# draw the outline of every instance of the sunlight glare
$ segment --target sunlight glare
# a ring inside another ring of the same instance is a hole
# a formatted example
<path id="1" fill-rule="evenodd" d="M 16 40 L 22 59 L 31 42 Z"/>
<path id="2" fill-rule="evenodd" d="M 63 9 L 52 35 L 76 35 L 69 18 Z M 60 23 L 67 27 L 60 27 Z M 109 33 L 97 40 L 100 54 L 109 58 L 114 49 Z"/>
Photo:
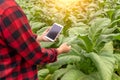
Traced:
<path id="1" fill-rule="evenodd" d="M 59 1 L 61 3 L 68 5 L 78 1 L 80 0 L 56 0 Z"/>

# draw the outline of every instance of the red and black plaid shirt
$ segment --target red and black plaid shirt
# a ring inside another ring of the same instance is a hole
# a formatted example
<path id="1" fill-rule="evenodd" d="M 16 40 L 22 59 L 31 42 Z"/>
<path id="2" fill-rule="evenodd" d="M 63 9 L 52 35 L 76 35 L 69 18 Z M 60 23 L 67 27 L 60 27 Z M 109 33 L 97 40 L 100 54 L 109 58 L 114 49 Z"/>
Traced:
<path id="1" fill-rule="evenodd" d="M 44 64 L 56 61 L 57 53 L 55 49 L 49 49 L 41 48 L 39 44 L 36 40 L 35 37 L 36 37 L 32 32 L 29 24 L 27 19 L 25 15 L 21 9 L 15 2 L 14 0 L 0 0 L 0 80 L 38 80 L 37 75 L 37 70 L 36 65 L 41 64 L 43 65 Z"/>

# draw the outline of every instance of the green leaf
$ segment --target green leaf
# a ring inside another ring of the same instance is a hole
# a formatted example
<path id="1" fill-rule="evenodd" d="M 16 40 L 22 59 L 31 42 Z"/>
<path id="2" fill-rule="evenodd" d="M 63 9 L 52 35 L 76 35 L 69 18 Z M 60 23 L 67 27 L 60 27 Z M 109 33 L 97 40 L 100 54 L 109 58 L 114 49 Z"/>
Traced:
<path id="1" fill-rule="evenodd" d="M 52 79 L 52 74 L 48 74 L 45 78 L 44 80 L 52 80 L 51 77 Z"/>
<path id="2" fill-rule="evenodd" d="M 52 74 L 55 70 L 56 70 L 60 68 L 61 66 L 66 64 L 75 63 L 80 61 L 80 57 L 75 55 L 65 55 L 58 57 L 58 60 L 56 62 L 48 64 L 47 67 Z"/>
<path id="3" fill-rule="evenodd" d="M 72 45 L 72 44 L 76 44 L 77 42 L 77 36 L 72 36 L 64 38 L 63 42 L 67 42 L 67 44 Z"/>
<path id="4" fill-rule="evenodd" d="M 89 30 L 89 34 L 88 34 L 90 38 L 91 38 L 94 43 L 98 37 L 99 37 L 102 32 L 103 29 L 104 31 L 104 28 L 108 27 L 109 23 L 110 25 L 111 20 L 107 18 L 98 18 L 90 22 L 91 26 Z"/>
<path id="5" fill-rule="evenodd" d="M 45 26 L 45 23 L 37 22 L 33 22 L 35 23 L 32 23 L 31 27 L 32 25 L 32 30 L 35 34 L 37 31 L 38 30 L 44 26 Z"/>
<path id="6" fill-rule="evenodd" d="M 96 11 L 94 14 L 90 14 L 90 17 L 93 18 L 99 16 L 104 13 L 106 13 L 102 10 L 100 10 Z"/>
<path id="7" fill-rule="evenodd" d="M 44 80 L 44 78 L 42 77 L 38 77 L 39 80 Z"/>
<path id="8" fill-rule="evenodd" d="M 106 10 L 108 11 L 106 12 L 110 19 L 113 20 L 113 16 L 115 11 L 115 9 L 108 9 L 110 10 Z"/>
<path id="9" fill-rule="evenodd" d="M 78 38 L 79 39 L 81 43 L 78 43 L 78 45 L 79 45 L 84 49 L 85 49 L 86 52 L 91 52 L 93 50 L 93 46 L 92 42 L 88 36 L 89 35 L 79 35 Z"/>
<path id="10" fill-rule="evenodd" d="M 119 16 L 120 12 L 120 9 L 119 9 L 115 11 L 114 18 L 116 19 L 120 18 L 120 14 Z"/>
<path id="11" fill-rule="evenodd" d="M 105 34 L 109 34 L 108 35 L 112 33 L 114 32 L 112 31 L 114 31 L 118 28 L 116 26 L 112 28 L 108 28 L 106 29 L 101 33 Z"/>
<path id="12" fill-rule="evenodd" d="M 69 36 L 76 36 L 80 34 L 86 34 L 88 31 L 88 27 L 84 26 L 85 27 L 74 27 L 69 29 Z"/>
<path id="13" fill-rule="evenodd" d="M 104 34 L 99 37 L 96 41 L 96 43 L 94 49 L 98 51 L 103 47 L 105 43 L 113 40 L 119 40 L 120 33 L 119 35 L 119 33 L 117 34 Z"/>
<path id="14" fill-rule="evenodd" d="M 92 53 L 89 54 L 89 56 L 95 64 L 95 66 L 96 66 L 101 77 L 101 80 L 111 80 L 114 69 L 115 59 L 113 55 L 113 49 L 112 42 L 108 42 L 108 44 L 107 42 L 102 50 L 101 49 L 100 55 L 97 54 L 92 52 Z"/>
<path id="15" fill-rule="evenodd" d="M 63 34 L 61 34 L 60 36 L 59 34 L 58 41 L 59 41 L 57 45 L 58 46 L 59 46 L 63 43 L 64 39 L 65 38 Z"/>
<path id="16" fill-rule="evenodd" d="M 53 73 L 61 67 L 61 65 L 57 65 L 53 66 L 51 64 L 47 64 L 49 65 L 46 65 L 47 69 L 49 69 L 49 72 L 52 73 Z"/>
<path id="17" fill-rule="evenodd" d="M 47 26 L 42 28 L 38 30 L 37 29 L 37 34 L 40 35 L 47 29 L 50 27 Z"/>
<path id="18" fill-rule="evenodd" d="M 54 44 L 54 42 L 40 42 L 41 46 L 41 47 L 46 48 L 48 48 Z"/>
<path id="19" fill-rule="evenodd" d="M 61 79 L 62 80 L 101 80 L 99 74 L 96 72 L 92 73 L 88 75 L 84 74 L 84 73 L 77 69 L 69 69 L 69 71 L 65 73 Z"/>
<path id="20" fill-rule="evenodd" d="M 84 74 L 78 70 L 76 69 L 72 69 L 68 71 L 61 79 L 62 80 L 77 80 L 81 77 L 84 77 Z"/>
<path id="21" fill-rule="evenodd" d="M 114 54 L 114 56 L 119 63 L 120 61 L 120 54 Z"/>
<path id="22" fill-rule="evenodd" d="M 57 80 L 63 76 L 67 71 L 68 73 L 68 69 L 58 69 L 60 70 L 56 70 L 53 75 L 52 80 Z"/>
<path id="23" fill-rule="evenodd" d="M 77 28 L 78 26 L 78 30 L 80 26 L 81 27 L 87 29 L 89 26 L 83 23 L 83 22 L 79 22 L 72 25 L 74 26 L 71 27 L 75 28 L 73 27 Z"/>
<path id="24" fill-rule="evenodd" d="M 113 21 L 110 25 L 112 26 L 116 26 L 117 23 L 120 22 L 120 19 L 117 19 Z"/>
<path id="25" fill-rule="evenodd" d="M 120 40 L 120 33 L 118 33 L 114 35 L 113 38 L 116 40 Z"/>
<path id="26" fill-rule="evenodd" d="M 114 73 L 112 79 L 113 80 L 120 80 L 120 76 L 118 76 L 118 75 Z"/>
<path id="27" fill-rule="evenodd" d="M 46 75 L 50 72 L 49 71 L 48 69 L 42 69 L 38 71 L 38 75 L 39 77 L 43 77 L 48 76 Z"/>
<path id="28" fill-rule="evenodd" d="M 115 70 L 119 76 L 120 74 L 120 54 L 116 53 L 118 54 L 114 54 L 114 56 L 116 60 L 116 70 Z"/>
<path id="29" fill-rule="evenodd" d="M 78 80 L 101 80 L 99 75 L 98 72 L 94 72 L 88 75 L 85 75 L 85 73 L 82 77 L 81 75 Z"/>
<path id="30" fill-rule="evenodd" d="M 109 42 L 107 42 L 103 48 L 102 48 L 100 53 L 103 54 L 107 54 L 111 56 L 109 57 L 113 57 L 113 42 L 111 41 Z"/>
<path id="31" fill-rule="evenodd" d="M 78 62 L 80 61 L 80 57 L 75 55 L 69 55 L 67 56 L 63 56 L 59 57 L 57 61 L 53 63 L 49 64 L 49 66 L 59 66 L 60 65 L 61 66 L 67 64 Z"/>
<path id="32" fill-rule="evenodd" d="M 81 49 L 80 46 L 76 45 L 78 44 L 74 44 L 70 46 L 72 46 L 72 47 L 70 52 L 68 53 L 76 55 L 81 55 L 80 51 L 81 53 Z"/>
<path id="33" fill-rule="evenodd" d="M 120 33 L 120 27 L 117 27 L 117 29 Z"/>

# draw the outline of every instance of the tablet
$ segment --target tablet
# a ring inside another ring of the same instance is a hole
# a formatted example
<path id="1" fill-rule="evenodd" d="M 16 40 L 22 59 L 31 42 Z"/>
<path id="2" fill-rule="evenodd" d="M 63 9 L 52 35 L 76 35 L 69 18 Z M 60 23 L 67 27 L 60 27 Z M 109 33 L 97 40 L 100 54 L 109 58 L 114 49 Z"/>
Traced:
<path id="1" fill-rule="evenodd" d="M 48 32 L 45 37 L 51 41 L 54 42 L 52 41 L 56 41 L 55 40 L 58 36 L 62 30 L 63 28 L 63 26 L 59 24 L 55 23 L 54 23 Z"/>

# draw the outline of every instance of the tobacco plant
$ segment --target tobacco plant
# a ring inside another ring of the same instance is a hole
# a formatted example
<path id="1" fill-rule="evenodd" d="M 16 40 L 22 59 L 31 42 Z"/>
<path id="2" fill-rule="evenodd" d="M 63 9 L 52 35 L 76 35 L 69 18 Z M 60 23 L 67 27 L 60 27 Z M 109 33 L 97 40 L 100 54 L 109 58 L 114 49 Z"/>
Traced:
<path id="1" fill-rule="evenodd" d="M 57 62 L 53 63 L 50 64 L 46 67 L 49 72 L 47 76 L 47 79 L 50 80 L 119 80 L 120 78 L 115 72 L 115 70 L 117 70 L 118 65 L 116 57 L 119 59 L 118 56 L 120 56 L 119 54 L 115 54 L 114 51 L 113 45 L 113 41 L 115 38 L 116 37 L 120 36 L 120 34 L 114 34 L 112 33 L 115 29 L 116 31 L 116 27 L 111 28 L 109 24 L 111 23 L 111 20 L 107 18 L 99 18 L 90 22 L 90 26 L 86 28 L 84 27 L 80 28 L 78 27 L 70 28 L 69 33 L 69 37 L 65 38 L 62 42 L 67 41 L 69 40 L 69 44 L 72 45 L 72 49 L 70 53 L 62 55 L 59 56 Z M 78 30 L 78 32 L 74 32 L 74 31 Z M 81 31 L 83 32 L 79 32 L 79 31 Z M 71 32 L 73 32 L 75 33 L 71 33 Z M 83 29 L 84 28 L 86 29 Z M 84 33 L 85 32 L 87 33 Z M 114 78 L 115 77 L 117 78 Z"/>

